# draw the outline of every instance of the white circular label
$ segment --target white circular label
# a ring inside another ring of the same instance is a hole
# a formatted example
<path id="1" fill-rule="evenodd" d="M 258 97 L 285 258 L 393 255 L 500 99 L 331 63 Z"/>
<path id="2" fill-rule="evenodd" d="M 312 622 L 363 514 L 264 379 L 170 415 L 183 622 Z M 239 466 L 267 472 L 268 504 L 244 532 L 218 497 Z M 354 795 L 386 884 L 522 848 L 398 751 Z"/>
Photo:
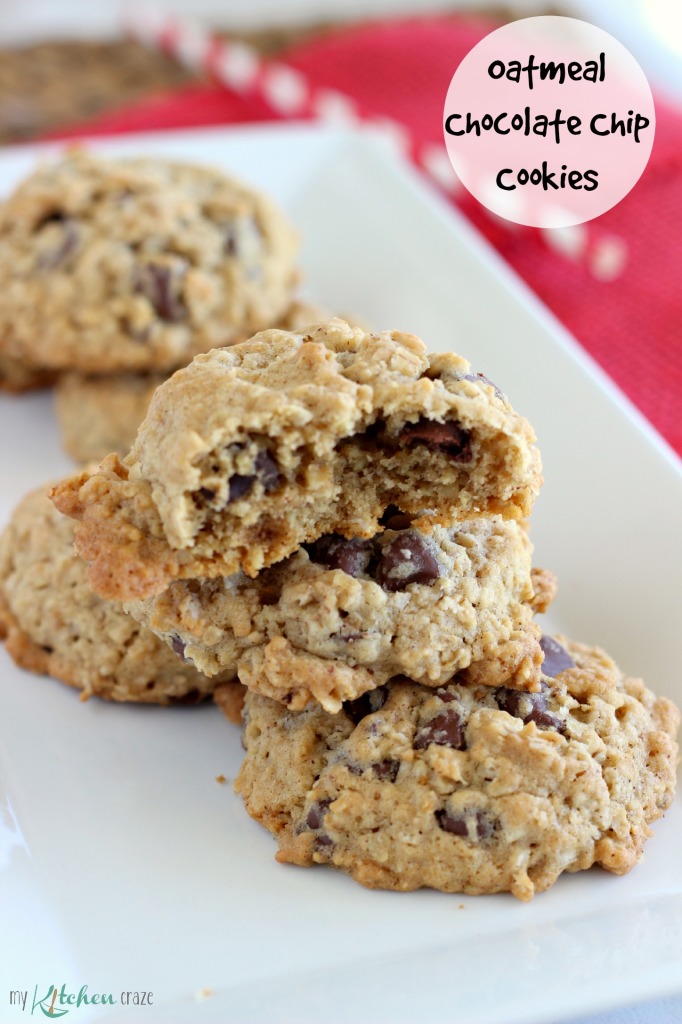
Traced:
<path id="1" fill-rule="evenodd" d="M 445 103 L 444 130 L 447 151 L 454 170 L 470 193 L 495 214 L 521 224 L 546 228 L 563 227 L 589 221 L 614 206 L 630 191 L 647 166 L 656 127 L 652 92 L 640 65 L 623 45 L 605 31 L 577 19 L 547 15 L 513 22 L 490 33 L 467 54 L 452 78 Z"/>

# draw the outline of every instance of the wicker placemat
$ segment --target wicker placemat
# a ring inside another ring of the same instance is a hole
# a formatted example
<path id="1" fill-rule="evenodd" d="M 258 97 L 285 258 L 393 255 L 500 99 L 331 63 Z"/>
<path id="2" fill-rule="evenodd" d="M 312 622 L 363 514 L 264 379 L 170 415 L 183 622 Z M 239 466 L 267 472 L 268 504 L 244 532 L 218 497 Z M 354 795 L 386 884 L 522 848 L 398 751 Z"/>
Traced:
<path id="1" fill-rule="evenodd" d="M 120 39 L 104 42 L 54 41 L 16 48 L 0 48 L 0 143 L 16 142 L 33 138 L 44 133 L 94 117 L 103 112 L 164 90 L 186 83 L 197 77 L 162 54 L 150 51 L 132 41 Z M 298 41 L 331 31 L 329 26 L 315 25 L 303 28 L 266 30 L 237 36 L 257 47 L 264 54 L 271 55 Z"/>

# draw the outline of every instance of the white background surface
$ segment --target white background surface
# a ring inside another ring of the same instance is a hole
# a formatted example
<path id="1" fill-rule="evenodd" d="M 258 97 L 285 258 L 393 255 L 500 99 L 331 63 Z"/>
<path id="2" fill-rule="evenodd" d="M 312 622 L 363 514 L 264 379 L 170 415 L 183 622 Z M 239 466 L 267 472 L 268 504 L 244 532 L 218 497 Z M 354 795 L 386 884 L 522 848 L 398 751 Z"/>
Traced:
<path id="1" fill-rule="evenodd" d="M 214 708 L 162 709 L 111 707 L 93 699 L 83 706 L 68 688 L 18 672 L 0 651 L 0 812 L 1 1008 L 8 990 L 65 981 L 72 991 L 87 982 L 91 991 L 155 990 L 155 1008 L 112 1014 L 110 1021 L 321 1023 L 455 1021 L 470 1024 L 546 1024 L 628 1002 L 682 992 L 682 808 L 680 800 L 656 827 L 644 864 L 620 880 L 598 870 L 567 878 L 526 906 L 507 896 L 462 899 L 431 892 L 404 894 L 366 892 L 343 875 L 323 870 L 300 871 L 275 865 L 272 839 L 245 815 L 231 789 L 214 783 L 219 772 L 233 780 L 240 761 L 238 734 Z M 421 333 L 431 348 L 458 349 L 505 390 L 538 430 L 547 481 L 533 521 L 538 563 L 557 570 L 562 590 L 546 626 L 606 647 L 631 674 L 643 674 L 654 689 L 682 700 L 679 669 L 681 479 L 678 462 L 526 291 L 459 219 L 377 146 L 335 133 L 277 128 L 193 133 L 112 144 L 113 150 L 158 151 L 224 165 L 267 189 L 289 209 L 304 235 L 303 260 L 309 294 L 332 308 L 351 310 L 379 328 L 396 327 Z M 0 402 L 0 521 L 25 490 L 69 469 L 60 449 L 48 396 L 1 398 Z M 30 157 L 8 153 L 0 158 L 0 190 L 26 170 Z M 665 1003 L 639 1019 L 664 1024 Z M 215 993 L 198 1003 L 194 994 L 207 986 Z M 0 1012 L 3 1024 L 25 1019 Z"/>

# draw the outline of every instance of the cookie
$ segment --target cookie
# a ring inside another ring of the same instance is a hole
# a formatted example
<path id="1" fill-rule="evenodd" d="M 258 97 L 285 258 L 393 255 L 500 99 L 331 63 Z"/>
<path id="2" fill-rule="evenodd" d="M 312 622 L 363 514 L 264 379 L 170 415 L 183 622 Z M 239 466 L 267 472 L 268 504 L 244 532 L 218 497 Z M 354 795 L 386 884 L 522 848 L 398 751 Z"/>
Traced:
<path id="1" fill-rule="evenodd" d="M 43 487 L 24 498 L 0 538 L 0 637 L 4 637 L 6 649 L 20 668 L 52 676 L 81 690 L 85 698 L 93 694 L 110 700 L 168 704 L 177 702 L 192 703 L 210 695 L 218 682 L 228 682 L 228 674 L 209 680 L 192 666 L 183 663 L 172 651 L 125 613 L 120 605 L 97 598 L 87 586 L 86 566 L 73 551 L 73 522 L 59 514 L 47 497 Z"/>
<path id="2" fill-rule="evenodd" d="M 297 237 L 279 210 L 259 193 L 227 177 L 221 171 L 158 159 L 106 159 L 73 150 L 58 162 L 41 165 L 0 207 L 0 273 L 3 283 L 3 300 L 0 306 L 0 351 L 28 366 L 93 373 L 172 369 L 189 361 L 194 354 L 244 338 L 275 322 L 290 305 L 296 280 Z"/>
<path id="3" fill-rule="evenodd" d="M 499 516 L 481 517 L 449 527 L 436 523 L 417 529 L 411 525 L 408 516 L 389 515 L 384 532 L 369 540 L 346 540 L 336 535 L 326 536 L 251 579 L 244 574 L 209 580 L 174 581 L 161 595 L 124 606 L 136 618 L 205 675 L 235 671 L 243 684 L 296 710 L 312 699 L 334 714 L 346 702 L 382 685 L 398 673 L 435 688 L 462 670 L 481 662 L 490 685 L 502 684 L 530 690 L 539 688 L 543 653 L 539 643 L 541 629 L 532 621 L 536 603 L 546 608 L 554 580 L 546 573 L 538 575 L 537 596 L 531 575 L 531 546 L 523 525 Z"/>
<path id="4" fill-rule="evenodd" d="M 0 350 L 0 392 L 18 393 L 45 388 L 54 383 L 55 374 L 50 371 L 25 365 L 20 361 L 7 356 Z"/>
<path id="5" fill-rule="evenodd" d="M 83 464 L 101 461 L 109 453 L 126 454 L 133 443 L 139 426 L 146 414 L 150 402 L 156 388 L 168 378 L 168 374 L 157 373 L 137 374 L 113 374 L 105 376 L 89 376 L 71 372 L 62 375 L 55 389 L 55 409 L 63 447 L 67 454 L 77 462 Z"/>
<path id="6" fill-rule="evenodd" d="M 213 696 L 215 702 L 233 724 L 238 725 L 243 725 L 243 714 L 246 692 L 246 688 L 235 681 L 221 684 L 216 687 Z"/>
<path id="7" fill-rule="evenodd" d="M 532 429 L 488 379 L 471 371 L 468 361 L 453 354 L 428 355 L 421 339 L 395 331 L 373 334 L 334 319 L 299 332 L 266 331 L 240 345 L 203 354 L 157 389 L 131 453 L 122 461 L 111 455 L 93 477 L 77 477 L 57 488 L 53 497 L 61 511 L 81 520 L 76 535 L 78 550 L 91 564 L 90 583 L 101 596 L 134 600 L 163 591 L 174 578 L 227 577 L 242 569 L 250 575 L 294 552 L 302 544 L 333 532 L 352 538 L 370 537 L 378 531 L 380 517 L 391 503 L 409 514 L 429 510 L 455 518 L 499 514 L 516 520 L 528 516 L 541 483 L 540 459 Z"/>
<path id="8" fill-rule="evenodd" d="M 470 894 L 509 892 L 525 901 L 549 887 L 563 871 L 576 872 L 597 864 L 618 875 L 627 872 L 639 861 L 653 821 L 671 804 L 674 792 L 679 712 L 669 700 L 655 697 L 640 681 L 626 677 L 608 656 L 597 649 L 548 637 L 543 691 L 537 695 L 454 682 L 435 691 L 402 679 L 349 703 L 335 716 L 314 704 L 297 713 L 248 690 L 244 707 L 246 756 L 236 784 L 249 814 L 273 833 L 279 844 L 278 860 L 305 866 L 320 863 L 341 869 L 369 888 L 411 890 L 423 887 Z"/>
<path id="9" fill-rule="evenodd" d="M 134 442 L 138 428 L 145 416 L 154 392 L 168 377 L 169 373 L 125 373 L 105 375 L 86 375 L 74 371 L 62 374 L 57 381 L 55 391 L 55 407 L 64 449 L 78 463 L 99 462 L 112 451 L 124 457 Z M 327 314 L 319 307 L 296 300 L 286 312 L 281 322 L 282 329 L 295 329 Z M 0 360 L 0 387 L 2 364 Z"/>

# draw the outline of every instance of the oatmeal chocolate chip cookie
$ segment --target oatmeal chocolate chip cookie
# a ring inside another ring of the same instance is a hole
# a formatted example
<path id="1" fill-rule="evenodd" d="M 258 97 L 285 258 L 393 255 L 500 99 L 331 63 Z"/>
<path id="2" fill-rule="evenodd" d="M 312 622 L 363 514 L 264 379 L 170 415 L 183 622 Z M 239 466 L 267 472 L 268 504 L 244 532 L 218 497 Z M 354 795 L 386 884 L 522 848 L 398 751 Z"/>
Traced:
<path id="1" fill-rule="evenodd" d="M 173 579 L 225 576 L 242 569 L 250 575 L 294 552 L 300 545 L 332 532 L 351 538 L 368 538 L 378 531 L 380 517 L 390 503 L 411 514 L 427 509 L 454 518 L 499 514 L 515 519 L 527 517 L 541 483 L 540 459 L 531 428 L 493 384 L 471 370 L 468 362 L 455 354 L 428 354 L 420 339 L 396 331 L 371 334 L 337 319 L 298 332 L 266 331 L 240 345 L 201 355 L 157 390 L 130 454 L 122 461 L 111 455 L 93 477 L 77 477 L 56 489 L 54 499 L 62 512 L 81 520 L 76 532 L 78 550 L 91 564 L 90 583 L 100 595 L 133 600 L 161 592 Z"/>
<path id="2" fill-rule="evenodd" d="M 64 449 L 78 463 L 98 462 L 111 452 L 124 456 L 133 444 L 138 428 L 145 416 L 155 389 L 169 377 L 170 373 L 125 373 L 105 375 L 87 375 L 75 372 L 61 374 L 55 388 L 55 406 Z M 286 330 L 293 330 L 329 315 L 321 308 L 297 300 L 287 311 L 279 326 Z M 0 355 L 0 387 L 2 387 L 2 359 Z"/>
<path id="3" fill-rule="evenodd" d="M 55 376 L 53 372 L 31 366 L 27 366 L 21 361 L 7 356 L 0 350 L 0 392 L 20 393 L 47 387 L 54 383 Z"/>
<path id="4" fill-rule="evenodd" d="M 55 389 L 55 409 L 64 451 L 80 464 L 99 462 L 110 453 L 126 454 L 134 441 L 137 430 L 145 415 L 155 389 L 168 378 L 168 374 L 155 373 L 139 374 L 113 374 L 105 376 L 89 376 L 76 373 L 66 373 L 61 376 Z"/>
<path id="5" fill-rule="evenodd" d="M 344 870 L 368 888 L 410 890 L 422 887 L 473 894 L 510 891 L 523 901 L 548 888 L 563 871 L 575 872 L 597 864 L 618 875 L 629 871 L 639 860 L 652 823 L 670 805 L 674 793 L 679 713 L 669 700 L 655 697 L 641 682 L 624 676 L 610 658 L 597 649 L 548 638 L 547 646 L 557 660 L 538 694 L 453 683 L 434 691 L 407 680 L 398 680 L 348 703 L 334 716 L 315 704 L 298 713 L 248 690 L 244 708 L 246 757 L 236 784 L 249 814 L 277 836 L 280 861 L 306 866 L 319 862 Z"/>
<path id="6" fill-rule="evenodd" d="M 229 680 L 229 674 L 209 680 L 189 664 L 183 663 L 169 648 L 127 615 L 118 604 L 105 601 L 91 593 L 86 582 L 86 566 L 73 551 L 73 522 L 58 514 L 42 487 L 24 498 L 0 538 L 0 637 L 4 637 L 7 650 L 19 667 L 55 677 L 83 691 L 84 697 L 93 694 L 112 700 L 151 703 L 195 702 L 211 694 L 218 682 Z"/>
<path id="7" fill-rule="evenodd" d="M 157 159 L 116 160 L 74 151 L 56 163 L 41 165 L 0 207 L 0 274 L 4 285 L 0 307 L 0 351 L 29 365 L 91 373 L 174 368 L 188 361 L 195 354 L 242 339 L 275 322 L 290 305 L 296 280 L 297 237 L 280 212 L 262 195 L 215 170 Z"/>
<path id="8" fill-rule="evenodd" d="M 252 579 L 241 573 L 224 579 L 175 581 L 161 595 L 125 606 L 132 615 L 207 676 L 236 671 L 242 683 L 297 710 L 313 699 L 334 714 L 343 703 L 385 683 L 391 677 L 402 673 L 428 686 L 439 686 L 464 669 L 480 663 L 490 685 L 502 684 L 530 690 L 538 689 L 543 652 L 539 642 L 541 631 L 532 619 L 536 605 L 547 607 L 553 578 L 546 572 L 531 576 L 531 546 L 522 524 L 498 516 L 482 517 L 448 527 L 436 523 L 416 530 L 405 515 L 389 513 L 384 532 L 367 541 L 327 535 Z"/>

